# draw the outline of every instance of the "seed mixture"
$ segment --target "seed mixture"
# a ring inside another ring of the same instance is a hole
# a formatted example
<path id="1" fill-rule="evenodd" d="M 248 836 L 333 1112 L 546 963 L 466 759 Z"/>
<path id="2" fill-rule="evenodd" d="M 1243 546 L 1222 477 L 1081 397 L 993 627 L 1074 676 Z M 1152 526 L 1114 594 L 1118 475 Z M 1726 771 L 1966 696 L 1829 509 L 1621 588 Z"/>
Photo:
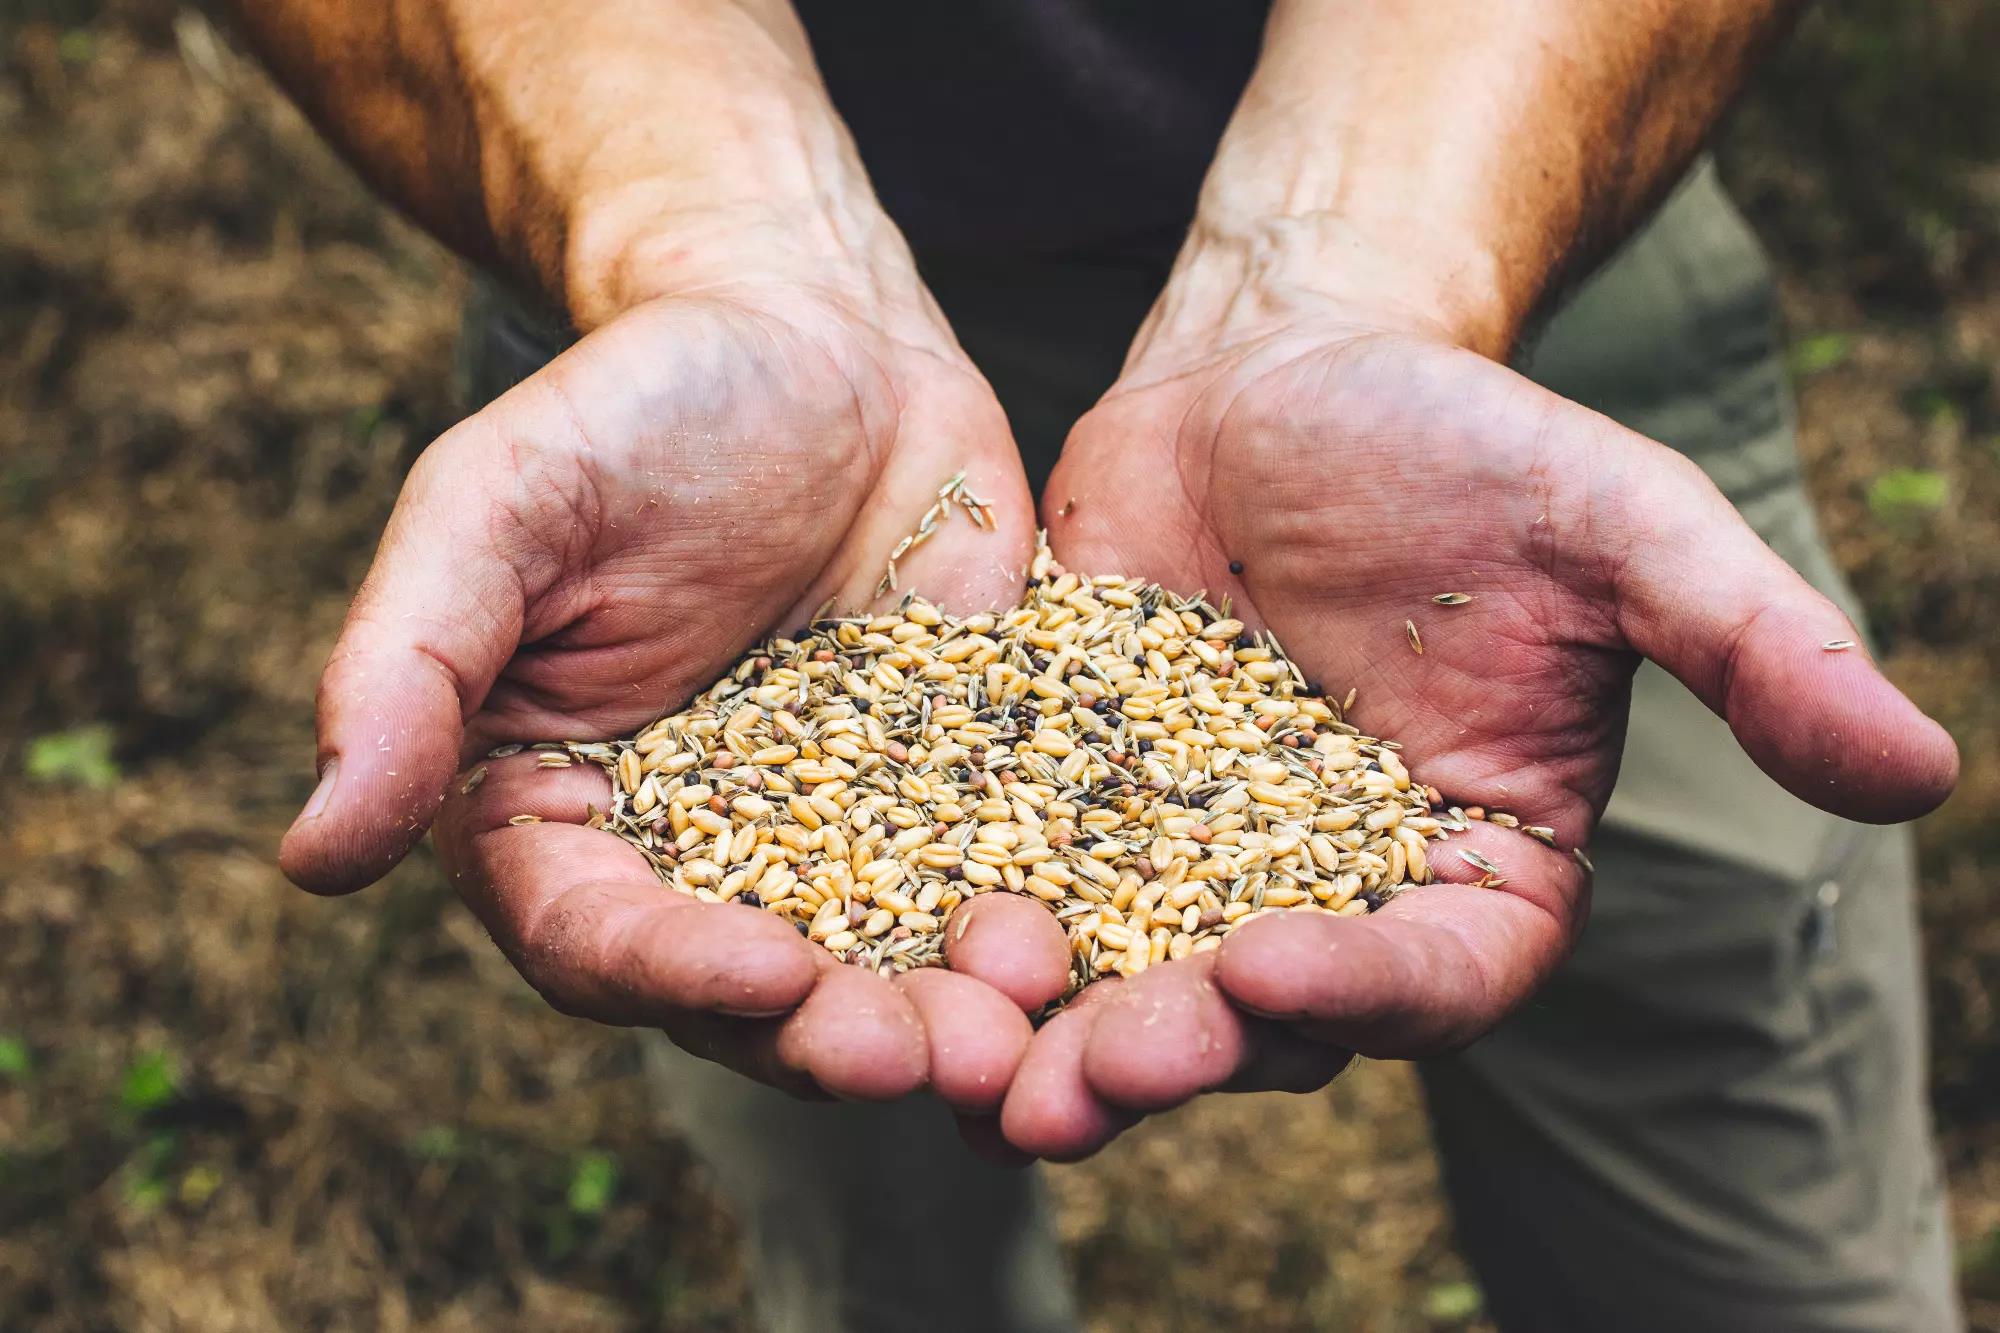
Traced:
<path id="1" fill-rule="evenodd" d="M 1519 828 L 1512 816 L 1451 806 L 1411 778 L 1393 743 L 1362 735 L 1317 685 L 1308 682 L 1275 642 L 1206 602 L 1127 577 L 1085 577 L 1061 568 L 1044 545 L 1033 558 L 1024 601 L 1010 612 L 955 618 L 911 594 L 885 615 L 825 619 L 757 647 L 686 707 L 626 740 L 541 746 L 543 765 L 595 762 L 614 777 L 614 800 L 590 820 L 636 845 L 667 885 L 706 901 L 762 905 L 844 960 L 887 972 L 940 963 L 951 910 L 975 894 L 1004 890 L 1041 899 L 1067 928 L 1074 986 L 1216 948 L 1228 931 L 1268 911 L 1366 912 L 1431 875 L 1431 843 L 1479 818 Z M 1489 885 L 1501 882 L 1493 863 L 1464 852 Z"/>

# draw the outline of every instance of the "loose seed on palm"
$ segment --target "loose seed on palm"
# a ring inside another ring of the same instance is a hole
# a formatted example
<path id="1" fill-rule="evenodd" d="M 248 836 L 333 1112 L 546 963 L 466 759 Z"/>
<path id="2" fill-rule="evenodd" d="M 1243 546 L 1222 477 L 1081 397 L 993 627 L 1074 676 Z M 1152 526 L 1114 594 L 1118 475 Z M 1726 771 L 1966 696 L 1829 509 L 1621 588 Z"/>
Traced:
<path id="1" fill-rule="evenodd" d="M 1042 900 L 1063 924 L 1071 946 L 1073 990 L 1106 973 L 1131 974 L 1215 947 L 1243 922 L 1277 910 L 1361 915 L 1432 875 L 1430 845 L 1467 826 L 1467 813 L 1412 779 L 1394 743 L 1366 736 L 1344 720 L 1355 694 L 1338 703 L 1317 694 L 1268 633 L 1250 633 L 1223 608 L 1131 578 L 1069 573 L 1044 545 L 1034 556 L 1023 601 L 1008 612 L 955 617 L 910 594 L 884 615 L 820 618 L 798 636 L 768 639 L 686 707 L 624 740 L 537 747 L 606 769 L 615 784 L 611 805 L 589 821 L 633 843 L 667 885 L 705 901 L 749 903 L 778 914 L 847 961 L 885 971 L 940 964 L 948 915 L 976 894 L 1003 890 Z M 983 524 L 986 506 L 953 477 L 922 525 L 933 527 L 955 505 Z M 1460 852 L 1493 881 L 1492 864 Z"/>

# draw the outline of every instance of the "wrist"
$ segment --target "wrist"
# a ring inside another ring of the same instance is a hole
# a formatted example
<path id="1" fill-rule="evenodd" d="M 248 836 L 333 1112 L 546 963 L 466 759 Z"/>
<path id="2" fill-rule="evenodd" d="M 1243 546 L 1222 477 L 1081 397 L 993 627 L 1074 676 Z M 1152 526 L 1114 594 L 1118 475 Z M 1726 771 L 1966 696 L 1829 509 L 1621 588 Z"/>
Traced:
<path id="1" fill-rule="evenodd" d="M 531 279 L 579 331 L 588 331 L 642 302 L 735 284 L 802 285 L 833 291 L 854 302 L 888 307 L 921 305 L 914 266 L 897 230 L 877 203 L 854 144 L 818 79 L 802 31 L 753 5 L 704 6 L 698 22 L 670 0 L 636 13 L 632 4 L 606 5 L 608 30 L 589 43 L 588 96 L 547 68 L 523 75 L 520 66 L 527 39 L 486 43 L 479 140 L 486 165 L 481 188 L 502 259 Z"/>
<path id="2" fill-rule="evenodd" d="M 906 246 L 872 199 L 715 199 L 696 205 L 678 182 L 640 181 L 625 183 L 585 201 L 574 213 L 565 260 L 563 300 L 576 328 L 586 331 L 643 302 L 732 288 L 780 288 L 838 303 L 860 317 L 889 328 L 927 322 L 927 302 Z"/>
<path id="3" fill-rule="evenodd" d="M 1307 327 L 1350 333 L 1399 333 L 1464 347 L 1499 360 L 1508 355 L 1525 313 L 1506 289 L 1500 257 L 1475 242 L 1408 228 L 1392 239 L 1361 220 L 1324 211 L 1249 217 L 1198 217 L 1163 293 L 1134 343 L 1127 374 L 1195 360 Z"/>

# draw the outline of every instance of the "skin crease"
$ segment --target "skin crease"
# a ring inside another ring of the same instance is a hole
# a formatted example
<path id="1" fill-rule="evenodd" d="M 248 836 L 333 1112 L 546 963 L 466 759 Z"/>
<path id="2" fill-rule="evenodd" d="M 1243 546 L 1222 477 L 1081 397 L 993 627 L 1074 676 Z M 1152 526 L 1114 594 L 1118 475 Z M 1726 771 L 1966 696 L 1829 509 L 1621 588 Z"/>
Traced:
<path id="1" fill-rule="evenodd" d="M 1094 989 L 1027 1040 L 1014 1018 L 1049 994 L 1061 935 L 996 898 L 954 918 L 956 978 L 890 981 L 843 969 L 755 909 L 674 901 L 616 838 L 585 828 L 591 778 L 501 760 L 464 796 L 454 770 L 497 741 L 619 735 L 675 706 L 761 633 L 836 597 L 860 600 L 940 480 L 962 465 L 1002 518 L 998 535 L 944 529 L 903 572 L 965 609 L 1012 601 L 1033 520 L 1003 414 L 942 323 L 824 95 L 796 18 L 777 0 L 394 0 L 383 6 L 275 0 L 240 10 L 249 37 L 322 128 L 384 192 L 469 256 L 505 270 L 589 335 L 550 367 L 436 442 L 413 471 L 321 685 L 321 786 L 282 850 L 287 873 L 319 893 L 355 889 L 389 869 L 432 821 L 453 882 L 531 983 L 566 1013 L 662 1027 L 685 1047 L 805 1096 L 896 1097 L 928 1082 L 964 1112 L 968 1138 L 994 1156 L 1082 1157 L 1142 1115 L 1211 1088 L 1315 1087 L 1360 1052 L 1415 1055 L 1472 1041 L 1533 990 L 1575 942 L 1589 888 L 1576 862 L 1496 827 L 1465 838 L 1506 873 L 1504 888 L 1426 887 L 1367 920 L 1260 919 L 1215 954 Z M 1908 818 L 1940 800 L 1956 774 L 1951 743 L 1854 653 L 1816 651 L 1853 628 L 1782 566 L 1683 459 L 1530 385 L 1498 364 L 1539 305 L 1645 214 L 1684 166 L 1793 5 L 1700 0 L 1498 6 L 1464 0 L 1280 1 L 1258 67 L 1209 174 L 1188 243 L 1114 390 L 1075 428 L 1046 499 L 1051 536 L 1069 563 L 1231 593 L 1322 680 L 1359 686 L 1361 726 L 1403 742 L 1415 768 L 1452 798 L 1503 807 L 1584 841 L 1615 778 L 1629 675 L 1640 653 L 1658 659 L 1725 716 L 1757 762 L 1804 798 L 1859 818 Z M 1448 588 L 1476 599 L 1447 613 L 1427 601 Z M 1420 659 L 1402 637 L 1406 617 L 1425 630 Z"/>

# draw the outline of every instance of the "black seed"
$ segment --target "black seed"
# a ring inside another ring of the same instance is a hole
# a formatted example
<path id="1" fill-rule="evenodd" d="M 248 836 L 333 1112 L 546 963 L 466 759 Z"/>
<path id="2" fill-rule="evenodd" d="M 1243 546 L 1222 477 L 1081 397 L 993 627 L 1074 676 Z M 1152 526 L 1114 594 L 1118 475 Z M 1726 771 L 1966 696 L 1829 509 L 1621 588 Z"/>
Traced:
<path id="1" fill-rule="evenodd" d="M 1358 895 L 1371 911 L 1378 909 L 1382 905 L 1383 897 L 1378 890 L 1366 890 Z"/>
<path id="2" fill-rule="evenodd" d="M 1244 570 L 1244 564 L 1240 561 L 1231 561 L 1228 566 L 1229 572 L 1233 575 L 1241 575 Z"/>

